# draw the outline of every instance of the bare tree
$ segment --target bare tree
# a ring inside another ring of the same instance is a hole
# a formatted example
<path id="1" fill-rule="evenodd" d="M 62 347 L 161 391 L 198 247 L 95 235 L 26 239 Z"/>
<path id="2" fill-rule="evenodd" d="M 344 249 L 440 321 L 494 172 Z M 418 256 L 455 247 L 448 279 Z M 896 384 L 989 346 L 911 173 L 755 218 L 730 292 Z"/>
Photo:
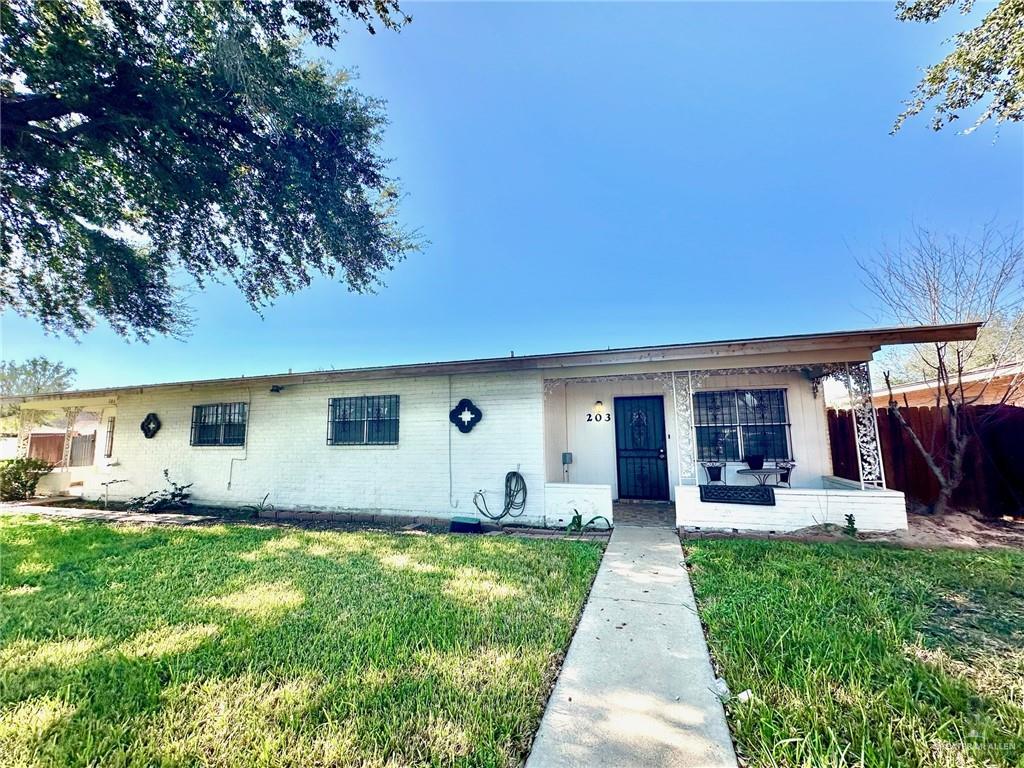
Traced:
<path id="1" fill-rule="evenodd" d="M 885 247 L 872 259 L 860 262 L 866 284 L 892 319 L 904 325 L 959 323 L 975 321 L 1009 323 L 996 347 L 983 341 L 934 343 L 914 346 L 914 367 L 927 373 L 926 378 L 935 382 L 935 405 L 943 417 L 945 432 L 941 441 L 917 434 L 904 418 L 892 392 L 890 372 L 883 375 L 889 392 L 889 412 L 906 432 L 939 484 L 939 495 L 932 509 L 937 516 L 947 509 L 951 495 L 963 480 L 965 454 L 974 434 L 965 409 L 984 397 L 993 377 L 974 383 L 969 394 L 964 385 L 964 373 L 984 365 L 995 367 L 1012 361 L 1008 358 L 1020 349 L 1024 326 L 1022 270 L 1024 254 L 1017 231 L 1006 232 L 988 224 L 977 238 L 938 234 L 924 227 L 915 226 L 910 236 L 893 247 Z M 1000 399 L 1004 403 L 1022 379 L 1020 370 Z"/>

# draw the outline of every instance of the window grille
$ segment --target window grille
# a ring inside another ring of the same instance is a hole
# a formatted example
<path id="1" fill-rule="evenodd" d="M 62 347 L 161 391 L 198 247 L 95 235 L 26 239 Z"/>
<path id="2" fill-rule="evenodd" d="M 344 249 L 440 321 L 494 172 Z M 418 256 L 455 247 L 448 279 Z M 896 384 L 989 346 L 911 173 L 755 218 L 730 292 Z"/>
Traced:
<path id="1" fill-rule="evenodd" d="M 198 405 L 193 407 L 191 438 L 191 446 L 244 446 L 246 436 L 247 404 L 243 402 Z"/>
<path id="2" fill-rule="evenodd" d="M 790 426 L 785 389 L 744 389 L 734 390 L 699 392 L 694 394 L 694 419 L 698 450 L 698 461 L 742 461 L 746 456 L 760 454 L 768 460 L 790 460 Z"/>
<path id="3" fill-rule="evenodd" d="M 376 395 L 369 396 L 333 398 L 329 400 L 328 445 L 398 445 L 399 435 L 399 395 Z"/>

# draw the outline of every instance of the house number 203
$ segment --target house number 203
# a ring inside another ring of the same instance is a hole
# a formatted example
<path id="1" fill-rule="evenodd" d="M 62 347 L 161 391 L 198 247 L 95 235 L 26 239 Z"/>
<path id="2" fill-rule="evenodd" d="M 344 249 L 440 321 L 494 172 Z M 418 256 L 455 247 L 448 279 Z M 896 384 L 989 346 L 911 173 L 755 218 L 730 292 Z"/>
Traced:
<path id="1" fill-rule="evenodd" d="M 611 418 L 611 413 L 594 413 L 588 412 L 586 415 L 586 421 L 589 422 L 602 422 L 600 421 L 610 422 L 612 417 Z"/>

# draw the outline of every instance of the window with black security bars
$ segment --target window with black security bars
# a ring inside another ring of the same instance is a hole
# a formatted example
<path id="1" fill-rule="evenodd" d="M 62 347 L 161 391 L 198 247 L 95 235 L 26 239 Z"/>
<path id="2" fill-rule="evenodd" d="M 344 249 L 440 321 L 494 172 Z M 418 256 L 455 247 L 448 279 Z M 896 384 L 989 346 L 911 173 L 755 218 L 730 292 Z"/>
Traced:
<path id="1" fill-rule="evenodd" d="M 194 446 L 244 446 L 246 437 L 247 407 L 246 402 L 234 402 L 198 405 L 193 407 L 192 426 L 190 443 Z"/>
<path id="2" fill-rule="evenodd" d="M 368 396 L 333 398 L 329 400 L 328 445 L 396 445 L 399 441 L 399 395 L 375 395 Z"/>
<path id="3" fill-rule="evenodd" d="M 791 459 L 790 442 L 790 426 L 785 389 L 742 389 L 694 393 L 694 420 L 699 461 L 743 461 L 747 456 L 760 455 L 771 461 L 782 461 Z"/>

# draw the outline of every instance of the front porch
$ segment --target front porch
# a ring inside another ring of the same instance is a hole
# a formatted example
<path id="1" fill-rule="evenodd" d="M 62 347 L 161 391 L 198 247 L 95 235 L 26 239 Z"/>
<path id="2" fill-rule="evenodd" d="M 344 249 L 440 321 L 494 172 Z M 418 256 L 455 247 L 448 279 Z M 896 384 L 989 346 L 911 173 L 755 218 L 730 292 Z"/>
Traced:
<path id="1" fill-rule="evenodd" d="M 15 456 L 36 458 L 45 461 L 52 466 L 51 471 L 39 480 L 36 490 L 40 496 L 77 496 L 96 498 L 105 490 L 103 483 L 110 479 L 112 467 L 117 465 L 114 456 L 114 435 L 116 416 L 116 406 L 110 398 L 80 398 L 69 402 L 56 398 L 51 401 L 35 401 L 21 405 Z"/>
<path id="2" fill-rule="evenodd" d="M 862 488 L 859 483 L 832 476 L 822 477 L 822 487 L 773 488 L 774 506 L 758 506 L 701 501 L 697 485 L 676 488 L 675 521 L 677 527 L 694 530 L 716 530 L 755 531 L 773 533 L 790 532 L 813 526 L 827 525 L 846 526 L 848 515 L 852 515 L 855 526 L 862 531 L 887 531 L 907 528 L 905 497 L 902 492 L 880 488 Z"/>
<path id="3" fill-rule="evenodd" d="M 545 379 L 546 494 L 552 497 L 552 512 L 563 517 L 577 509 L 585 519 L 599 509 L 617 525 L 658 523 L 664 509 L 674 510 L 670 524 L 689 528 L 786 532 L 821 524 L 845 525 L 850 514 L 859 529 L 871 532 L 907 527 L 903 493 L 886 489 L 865 359 L 767 361 L 755 366 L 716 360 L 719 365 L 679 371 L 635 370 L 613 375 Z M 822 382 L 829 378 L 843 383 L 853 404 L 853 426 L 858 438 L 860 482 L 833 477 Z M 716 487 L 751 488 L 760 481 L 772 487 L 762 504 L 737 503 L 731 498 L 701 501 L 700 487 L 714 478 Z M 750 476 L 747 461 L 754 453 L 762 457 L 769 477 Z M 721 466 L 721 481 L 714 477 L 714 466 Z M 556 512 L 557 498 L 565 509 Z M 777 467 L 791 467 L 788 475 Z"/>

